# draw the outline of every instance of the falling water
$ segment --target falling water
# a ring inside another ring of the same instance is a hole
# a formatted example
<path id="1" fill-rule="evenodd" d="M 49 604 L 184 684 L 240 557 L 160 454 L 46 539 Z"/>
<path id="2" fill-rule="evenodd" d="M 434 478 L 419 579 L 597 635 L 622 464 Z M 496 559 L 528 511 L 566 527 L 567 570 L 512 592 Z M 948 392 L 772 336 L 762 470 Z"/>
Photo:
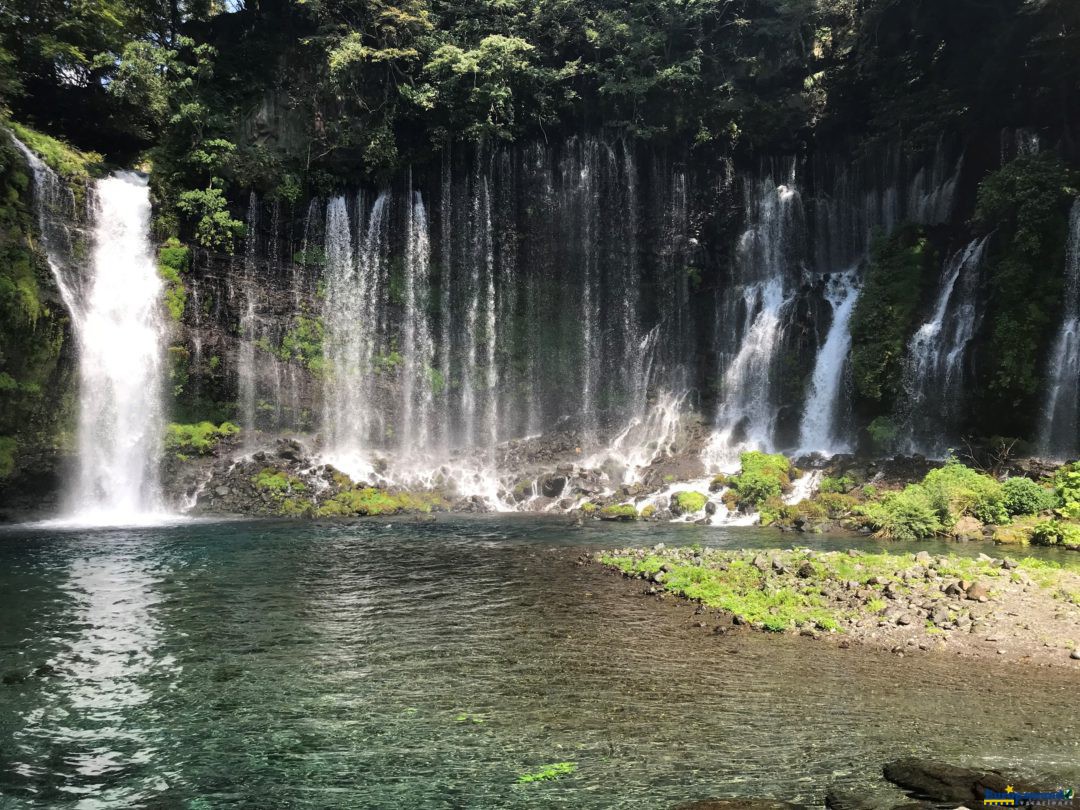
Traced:
<path id="1" fill-rule="evenodd" d="M 794 187 L 794 171 L 792 167 L 787 183 L 778 185 L 768 176 L 756 183 L 746 182 L 747 217 L 748 227 L 740 238 L 736 258 L 737 285 L 727 292 L 721 325 L 728 332 L 722 339 L 722 356 L 728 360 L 722 374 L 722 398 L 716 421 L 717 427 L 705 456 L 709 466 L 724 469 L 735 465 L 740 451 L 751 448 L 772 449 L 777 408 L 773 395 L 774 362 L 783 337 L 786 313 L 791 302 L 790 278 L 797 267 L 798 241 L 801 236 L 802 206 L 798 191 Z"/>
<path id="2" fill-rule="evenodd" d="M 1039 435 L 1040 452 L 1048 457 L 1061 459 L 1075 457 L 1078 449 L 1078 409 L 1080 405 L 1080 199 L 1076 200 L 1071 209 L 1066 257 L 1066 271 L 1065 309 L 1062 323 L 1052 349 L 1048 371 L 1049 392 L 1043 412 Z"/>
<path id="3" fill-rule="evenodd" d="M 429 449 L 430 427 L 433 418 L 434 400 L 431 379 L 431 372 L 434 359 L 434 348 L 428 323 L 428 304 L 430 293 L 429 262 L 430 256 L 429 237 L 426 210 L 419 192 L 414 192 L 407 213 L 405 260 L 405 311 L 403 321 L 403 334 L 402 435 L 402 448 L 407 453 Z"/>
<path id="4" fill-rule="evenodd" d="M 161 308 L 162 287 L 149 238 L 151 208 L 146 178 L 126 171 L 95 182 L 90 190 L 92 234 L 89 273 L 76 273 L 68 230 L 53 217 L 75 213 L 60 179 L 20 143 L 34 176 L 35 194 L 44 247 L 71 317 L 79 352 L 78 469 L 68 500 L 70 517 L 77 522 L 107 525 L 128 524 L 160 519 L 162 510 L 159 482 L 159 468 L 164 421 L 161 392 L 166 325 Z"/>
<path id="5" fill-rule="evenodd" d="M 956 413 L 963 394 L 963 381 L 966 350 L 976 330 L 978 284 L 982 261 L 989 236 L 972 241 L 962 250 L 953 255 L 944 266 L 938 294 L 930 318 L 916 332 L 911 341 L 905 366 L 904 382 L 907 416 L 904 429 L 906 451 L 939 454 L 943 451 L 950 420 Z"/>
<path id="6" fill-rule="evenodd" d="M 800 426 L 800 453 L 818 452 L 828 455 L 850 451 L 850 446 L 839 433 L 837 423 L 846 364 L 851 344 L 849 325 L 859 293 L 856 272 L 851 271 L 834 275 L 827 281 L 826 298 L 832 309 L 832 322 L 818 353 Z"/>

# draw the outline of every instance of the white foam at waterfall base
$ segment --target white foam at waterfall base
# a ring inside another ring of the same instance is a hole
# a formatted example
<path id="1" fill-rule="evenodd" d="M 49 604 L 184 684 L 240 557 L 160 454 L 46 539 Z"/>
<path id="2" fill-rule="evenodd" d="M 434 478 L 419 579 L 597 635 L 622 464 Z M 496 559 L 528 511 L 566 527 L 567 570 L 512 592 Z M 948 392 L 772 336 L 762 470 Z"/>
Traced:
<path id="1" fill-rule="evenodd" d="M 583 460 L 581 466 L 608 470 L 615 485 L 627 485 L 639 482 L 646 468 L 663 456 L 669 455 L 675 447 L 681 426 L 682 410 L 686 393 L 661 392 L 645 414 L 632 417 L 624 429 L 617 433 L 608 445 Z"/>

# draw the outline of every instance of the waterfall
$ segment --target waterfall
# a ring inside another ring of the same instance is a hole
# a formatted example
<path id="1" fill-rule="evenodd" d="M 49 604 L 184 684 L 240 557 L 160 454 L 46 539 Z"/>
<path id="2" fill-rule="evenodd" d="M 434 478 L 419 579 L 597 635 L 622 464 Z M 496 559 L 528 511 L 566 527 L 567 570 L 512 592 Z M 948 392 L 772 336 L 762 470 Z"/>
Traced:
<path id="1" fill-rule="evenodd" d="M 967 347 L 975 333 L 977 324 L 977 295 L 983 257 L 989 236 L 972 241 L 946 262 L 930 319 L 923 323 L 912 338 L 905 363 L 904 382 L 906 419 L 904 424 L 902 445 L 907 452 L 937 455 L 944 451 L 948 439 L 946 434 L 962 400 L 964 369 Z"/>
<path id="2" fill-rule="evenodd" d="M 850 451 L 850 446 L 839 433 L 837 422 L 841 403 L 845 368 L 851 344 L 849 325 L 859 293 L 855 270 L 832 275 L 827 281 L 826 298 L 832 309 L 832 319 L 827 335 L 818 352 L 800 427 L 800 453 L 818 452 L 828 455 Z"/>
<path id="3" fill-rule="evenodd" d="M 725 293 L 721 318 L 720 356 L 728 361 L 722 371 L 722 397 L 716 420 L 717 427 L 704 456 L 711 467 L 725 469 L 737 464 L 738 454 L 745 449 L 772 449 L 777 408 L 773 395 L 774 363 L 782 341 L 787 311 L 792 301 L 790 280 L 798 268 L 802 218 L 802 202 L 794 184 L 794 171 L 792 167 L 786 184 L 777 185 L 769 175 L 755 183 L 748 180 L 745 185 L 747 228 L 739 240 L 735 259 L 736 285 Z"/>
<path id="4" fill-rule="evenodd" d="M 1053 346 L 1047 371 L 1048 393 L 1042 415 L 1038 441 L 1040 452 L 1047 457 L 1063 459 L 1075 457 L 1078 451 L 1078 409 L 1080 405 L 1080 199 L 1076 199 L 1070 212 L 1065 274 L 1065 305 L 1063 319 Z"/>
<path id="5" fill-rule="evenodd" d="M 370 405 L 366 398 L 370 353 L 367 343 L 370 330 L 368 303 L 363 295 L 367 285 L 366 270 L 354 255 L 349 213 L 345 197 L 339 196 L 327 203 L 324 251 L 325 258 L 324 349 L 327 365 L 324 425 L 327 460 L 358 479 L 371 472 L 363 452 L 368 441 Z M 384 201 L 381 195 L 370 215 L 365 251 L 380 227 Z M 362 205 L 357 216 L 364 215 Z"/>
<path id="6" fill-rule="evenodd" d="M 420 193 L 414 192 L 407 213 L 405 265 L 405 311 L 403 321 L 404 336 L 402 349 L 404 362 L 402 392 L 402 446 L 406 454 L 428 449 L 430 425 L 433 418 L 434 398 L 432 390 L 431 374 L 434 357 L 434 348 L 428 323 L 428 304 L 430 293 L 429 265 L 430 253 L 427 215 Z"/>
<path id="7" fill-rule="evenodd" d="M 159 470 L 164 424 L 162 382 L 166 325 L 161 306 L 162 287 L 149 238 L 151 207 L 146 178 L 129 171 L 96 181 L 89 190 L 92 251 L 87 272 L 77 272 L 69 226 L 55 218 L 74 214 L 73 202 L 58 177 L 24 146 L 15 141 L 28 160 L 34 179 L 35 201 L 46 255 L 70 315 L 77 343 L 79 368 L 78 467 L 68 499 L 68 512 L 74 521 L 102 525 L 133 524 L 162 516 Z"/>

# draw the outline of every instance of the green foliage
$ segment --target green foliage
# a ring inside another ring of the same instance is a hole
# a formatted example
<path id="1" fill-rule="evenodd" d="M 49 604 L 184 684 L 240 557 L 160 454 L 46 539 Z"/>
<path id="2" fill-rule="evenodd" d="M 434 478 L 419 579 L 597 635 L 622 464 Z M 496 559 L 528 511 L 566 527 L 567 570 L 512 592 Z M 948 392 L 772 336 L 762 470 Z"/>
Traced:
<path id="1" fill-rule="evenodd" d="M 204 189 L 188 190 L 181 193 L 177 201 L 177 206 L 180 211 L 196 222 L 196 239 L 203 247 L 231 254 L 235 249 L 234 240 L 243 235 L 245 228 L 243 222 L 232 218 L 228 208 L 228 203 L 221 188 L 214 187 L 213 182 L 220 182 L 215 179 L 210 186 Z"/>
<path id="2" fill-rule="evenodd" d="M 923 480 L 922 485 L 943 524 L 949 528 L 962 516 L 971 516 L 985 523 L 995 524 L 1008 522 L 1009 517 L 1001 484 L 993 478 L 965 466 L 954 459 L 950 459 L 943 467 L 930 471 Z"/>
<path id="3" fill-rule="evenodd" d="M 1057 520 L 1049 520 L 1037 523 L 1031 533 L 1031 544 L 1036 545 L 1061 545 L 1071 549 L 1080 549 L 1080 524 Z"/>
<path id="4" fill-rule="evenodd" d="M 314 373 L 322 373 L 325 369 L 325 360 L 323 350 L 323 343 L 325 335 L 324 325 L 321 318 L 307 316 L 302 314 L 295 317 L 293 323 L 283 338 L 279 356 L 282 360 L 299 362 Z"/>
<path id="5" fill-rule="evenodd" d="M 182 319 L 187 299 L 187 292 L 182 276 L 189 270 L 191 259 L 190 250 L 175 238 L 170 238 L 158 250 L 158 271 L 165 284 L 165 304 L 172 320 L 177 323 Z"/>
<path id="6" fill-rule="evenodd" d="M 895 440 L 898 434 L 898 429 L 895 423 L 891 418 L 882 415 L 874 418 L 867 427 L 868 434 L 874 447 L 877 452 L 883 452 L 887 450 Z"/>
<path id="7" fill-rule="evenodd" d="M 1047 268 L 1063 268 L 1068 208 L 1077 193 L 1076 174 L 1050 151 L 1017 158 L 980 183 L 974 221 L 982 231 L 995 231 L 991 254 L 987 262 L 990 291 L 986 315 L 992 329 L 986 354 L 989 363 L 982 394 L 988 404 L 987 413 L 993 414 L 991 428 L 1022 429 L 1027 426 L 1009 415 L 1032 406 L 1040 386 L 1041 361 L 1061 307 L 1060 272 L 1047 272 Z"/>
<path id="8" fill-rule="evenodd" d="M 750 623 L 759 623 L 770 631 L 781 632 L 802 625 L 815 626 L 825 629 L 837 629 L 837 618 L 820 595 L 804 592 L 775 581 L 771 573 L 759 571 L 746 557 L 724 558 L 726 568 L 696 565 L 664 555 L 652 555 L 642 558 L 627 556 L 606 555 L 600 558 L 603 564 L 615 567 L 627 574 L 656 575 L 665 564 L 669 567 L 663 578 L 663 588 L 673 593 L 731 613 Z"/>
<path id="9" fill-rule="evenodd" d="M 1002 492 L 1006 511 L 1011 516 L 1036 514 L 1054 507 L 1058 502 L 1054 492 L 1025 477 L 1011 477 L 1002 482 Z"/>
<path id="10" fill-rule="evenodd" d="M 192 452 L 202 455 L 210 454 L 221 439 L 235 435 L 240 432 L 239 426 L 230 422 L 224 422 L 219 425 L 215 425 L 211 422 L 205 421 L 194 424 L 182 424 L 172 423 L 167 426 L 165 443 L 169 450 L 185 453 Z"/>
<path id="11" fill-rule="evenodd" d="M 317 509 L 316 514 L 321 517 L 390 515 L 408 512 L 420 512 L 425 513 L 445 509 L 447 505 L 446 499 L 437 493 L 429 492 L 393 492 L 372 487 L 346 489 L 325 502 Z"/>
<path id="12" fill-rule="evenodd" d="M 15 456 L 18 444 L 17 440 L 13 437 L 7 436 L 0 436 L 0 480 L 9 477 L 15 469 Z"/>
<path id="13" fill-rule="evenodd" d="M 850 476 L 845 475 L 837 477 L 832 477 L 826 476 L 822 478 L 819 487 L 819 492 L 823 494 L 837 493 L 840 494 L 847 494 L 854 488 L 855 484 L 854 480 Z"/>
<path id="14" fill-rule="evenodd" d="M 945 528 L 940 519 L 937 509 L 925 489 L 921 485 L 913 484 L 899 492 L 887 493 L 881 502 L 864 504 L 859 510 L 865 518 L 868 526 L 876 531 L 878 537 L 907 541 L 926 539 L 942 532 Z"/>
<path id="15" fill-rule="evenodd" d="M 520 784 L 527 784 L 535 782 L 554 780 L 573 773 L 577 770 L 577 763 L 573 762 L 560 762 L 543 766 L 535 771 L 524 773 L 518 776 L 517 781 Z"/>
<path id="16" fill-rule="evenodd" d="M 769 498 L 778 498 L 790 485 L 794 470 L 787 458 L 779 454 L 768 454 L 756 451 L 742 453 L 740 457 L 741 473 L 729 477 L 727 482 L 739 507 L 744 508 L 757 508 Z"/>
<path id="17" fill-rule="evenodd" d="M 1080 517 L 1080 475 L 1080 462 L 1074 462 L 1059 468 L 1055 473 L 1052 482 L 1059 511 L 1069 517 Z"/>
<path id="18" fill-rule="evenodd" d="M 302 480 L 286 472 L 271 468 L 263 468 L 251 479 L 257 488 L 276 494 L 293 493 L 302 493 L 307 491 L 307 487 Z"/>
<path id="19" fill-rule="evenodd" d="M 889 236 L 878 236 L 874 241 L 864 277 L 863 288 L 853 311 L 851 321 L 852 346 L 851 363 L 856 394 L 871 411 L 880 415 L 889 412 L 899 392 L 903 374 L 902 366 L 908 340 L 913 331 L 923 288 L 936 276 L 937 256 L 921 227 L 908 225 L 898 229 Z M 887 438 L 879 431 L 879 439 Z"/>
<path id="20" fill-rule="evenodd" d="M 707 501 L 707 497 L 701 493 L 690 491 L 682 491 L 675 494 L 675 499 L 679 509 L 682 513 L 691 514 L 699 512 L 704 508 Z"/>
<path id="21" fill-rule="evenodd" d="M 92 177 L 98 176 L 101 172 L 103 158 L 99 153 L 77 150 L 64 141 L 37 131 L 21 123 L 10 121 L 5 123 L 19 139 L 34 152 L 55 172 L 70 182 L 83 187 Z"/>

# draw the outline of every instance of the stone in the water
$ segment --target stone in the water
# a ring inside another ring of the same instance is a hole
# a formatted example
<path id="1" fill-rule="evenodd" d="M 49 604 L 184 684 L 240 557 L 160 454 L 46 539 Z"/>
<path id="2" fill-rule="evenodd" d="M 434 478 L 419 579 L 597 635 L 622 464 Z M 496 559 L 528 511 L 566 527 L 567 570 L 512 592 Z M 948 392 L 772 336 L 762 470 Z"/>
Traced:
<path id="1" fill-rule="evenodd" d="M 765 799 L 734 799 L 708 799 L 678 805 L 672 810 L 804 810 L 804 806 L 787 802 Z"/>
<path id="2" fill-rule="evenodd" d="M 985 790 L 1004 792 L 1007 785 L 1012 785 L 1018 790 L 1024 790 L 1016 780 L 1009 779 L 994 770 L 984 772 L 933 761 L 914 758 L 904 758 L 887 763 L 882 770 L 885 778 L 918 796 L 941 802 L 968 802 L 981 804 Z"/>

